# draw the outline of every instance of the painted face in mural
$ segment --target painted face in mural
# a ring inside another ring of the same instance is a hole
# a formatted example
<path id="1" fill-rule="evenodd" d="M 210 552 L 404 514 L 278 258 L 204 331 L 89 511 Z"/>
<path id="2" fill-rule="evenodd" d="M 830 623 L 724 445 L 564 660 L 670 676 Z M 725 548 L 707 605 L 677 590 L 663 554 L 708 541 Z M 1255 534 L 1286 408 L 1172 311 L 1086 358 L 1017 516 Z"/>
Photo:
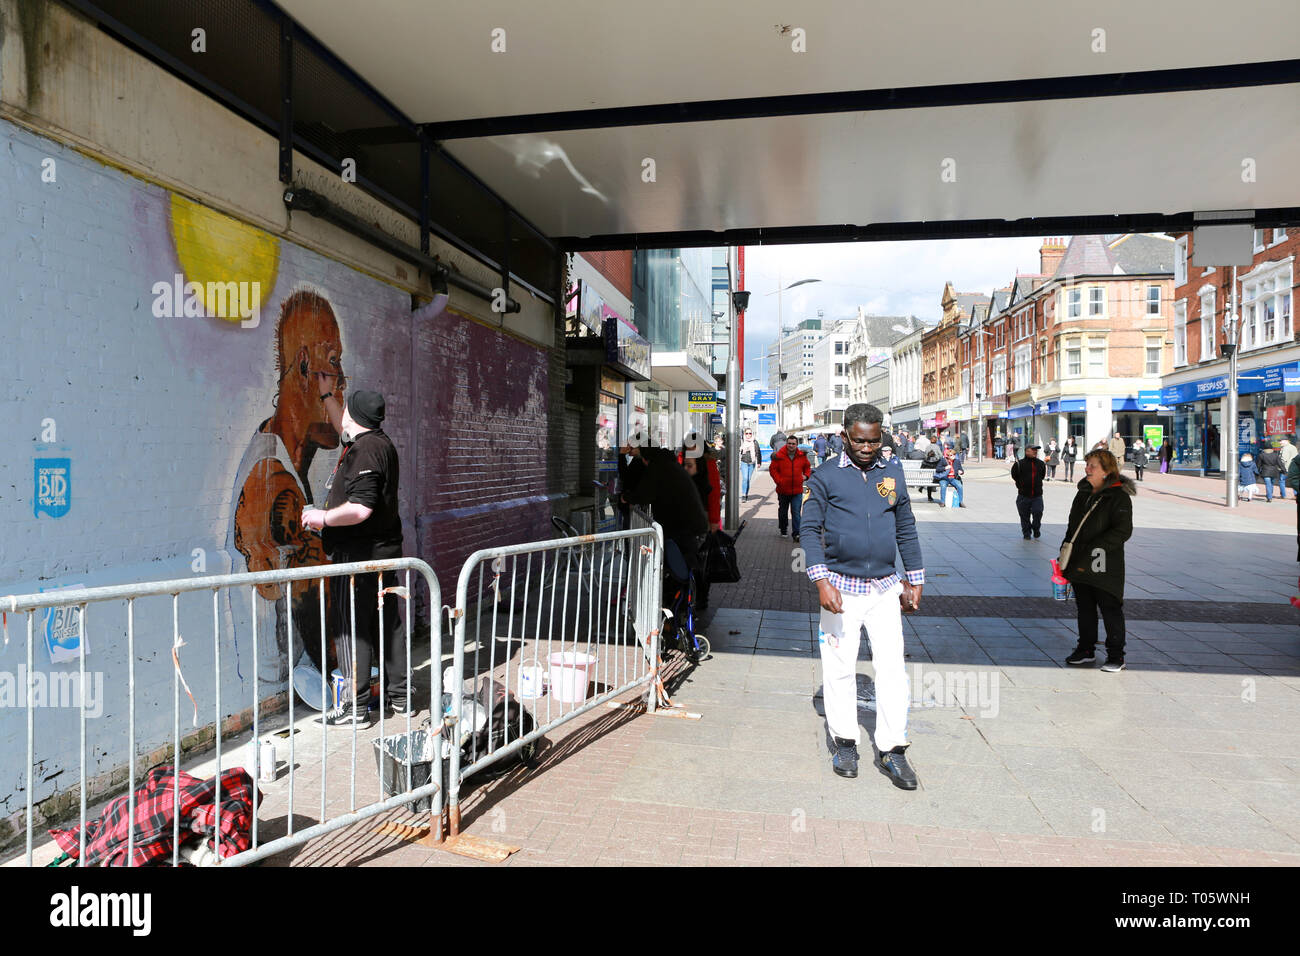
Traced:
<path id="1" fill-rule="evenodd" d="M 304 470 L 315 448 L 333 448 L 338 446 L 339 435 L 330 421 L 320 396 L 329 390 L 341 403 L 346 383 L 341 360 L 342 346 L 338 325 L 330 305 L 323 297 L 311 292 L 297 292 L 284 303 L 278 333 L 281 378 L 276 411 L 271 429 L 280 435 L 295 462 L 301 462 L 300 471 Z"/>

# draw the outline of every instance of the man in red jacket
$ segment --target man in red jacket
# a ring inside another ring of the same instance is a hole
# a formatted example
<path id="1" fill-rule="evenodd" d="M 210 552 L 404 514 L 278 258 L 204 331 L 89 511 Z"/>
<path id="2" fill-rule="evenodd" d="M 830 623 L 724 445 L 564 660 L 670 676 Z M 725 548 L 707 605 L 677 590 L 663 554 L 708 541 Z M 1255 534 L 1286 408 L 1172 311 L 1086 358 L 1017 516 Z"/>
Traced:
<path id="1" fill-rule="evenodd" d="M 769 467 L 769 473 L 775 484 L 779 500 L 778 519 L 780 536 L 785 536 L 787 528 L 787 514 L 793 512 L 793 541 L 798 542 L 800 537 L 804 482 L 811 474 L 811 464 L 805 452 L 799 448 L 799 441 L 797 435 L 791 434 L 786 437 L 785 445 L 773 455 Z"/>

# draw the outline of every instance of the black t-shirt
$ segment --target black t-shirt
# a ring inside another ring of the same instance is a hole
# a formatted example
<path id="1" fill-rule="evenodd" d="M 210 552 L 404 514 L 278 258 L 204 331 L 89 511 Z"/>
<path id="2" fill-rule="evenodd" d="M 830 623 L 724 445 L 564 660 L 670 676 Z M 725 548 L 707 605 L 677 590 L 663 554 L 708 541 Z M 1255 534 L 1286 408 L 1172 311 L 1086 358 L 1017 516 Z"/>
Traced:
<path id="1" fill-rule="evenodd" d="M 390 438 L 380 429 L 376 428 L 362 433 L 341 455 L 328 489 L 325 507 L 331 509 L 350 502 L 372 508 L 372 513 L 365 521 L 349 526 L 327 525 L 322 532 L 323 545 L 328 554 L 345 553 L 356 559 L 401 557 L 402 530 L 398 507 L 399 465 L 397 453 Z"/>

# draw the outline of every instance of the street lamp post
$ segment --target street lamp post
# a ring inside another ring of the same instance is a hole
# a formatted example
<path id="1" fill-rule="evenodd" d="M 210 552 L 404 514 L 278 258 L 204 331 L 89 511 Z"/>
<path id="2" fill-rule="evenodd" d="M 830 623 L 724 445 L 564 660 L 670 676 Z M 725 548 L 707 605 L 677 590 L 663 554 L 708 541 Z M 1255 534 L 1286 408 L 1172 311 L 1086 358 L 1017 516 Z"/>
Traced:
<path id="1" fill-rule="evenodd" d="M 783 358 L 783 339 L 784 335 L 782 302 L 783 292 L 798 286 L 808 284 L 820 282 L 822 280 L 807 278 L 798 280 L 788 285 L 783 285 L 783 278 L 778 274 L 778 288 L 764 295 L 776 294 L 778 298 L 778 339 L 777 343 L 778 373 L 777 383 L 778 387 L 777 401 L 778 411 L 778 431 L 784 431 L 784 381 L 785 375 L 782 370 Z"/>
<path id="2" fill-rule="evenodd" d="M 1225 409 L 1223 426 L 1226 431 L 1225 448 L 1227 459 L 1224 469 L 1226 480 L 1226 506 L 1234 510 L 1238 505 L 1239 471 L 1238 419 L 1238 334 L 1240 323 L 1237 296 L 1237 267 L 1233 266 L 1230 312 L 1225 317 L 1226 342 L 1220 349 L 1229 359 L 1228 391 L 1225 397 Z"/>
<path id="3" fill-rule="evenodd" d="M 737 289 L 731 296 L 732 315 L 727 372 L 726 446 L 727 462 L 727 487 L 725 523 L 728 529 L 736 529 L 739 524 L 740 452 L 740 427 L 739 422 L 740 408 L 740 369 L 738 353 L 738 331 L 743 314 L 748 306 L 751 292 Z"/>

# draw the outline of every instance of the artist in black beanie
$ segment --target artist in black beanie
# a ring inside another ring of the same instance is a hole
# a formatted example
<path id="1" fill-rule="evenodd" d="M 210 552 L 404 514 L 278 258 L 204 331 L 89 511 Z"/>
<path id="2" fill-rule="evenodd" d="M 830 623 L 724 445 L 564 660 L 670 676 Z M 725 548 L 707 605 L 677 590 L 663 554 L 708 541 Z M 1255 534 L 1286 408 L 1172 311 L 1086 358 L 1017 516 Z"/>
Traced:
<path id="1" fill-rule="evenodd" d="M 386 410 L 384 397 L 376 391 L 356 390 L 348 394 L 342 418 L 344 449 L 326 485 L 326 508 L 304 510 L 302 520 L 304 527 L 321 531 L 323 547 L 334 564 L 401 557 L 403 541 L 398 507 L 399 463 L 396 449 L 382 428 Z M 356 575 L 354 600 L 349 597 L 348 576 L 329 578 L 339 661 L 347 685 L 341 699 L 323 718 L 328 725 L 367 724 L 371 665 L 378 665 L 378 591 L 398 585 L 394 572 L 384 572 L 382 586 L 377 573 Z M 399 600 L 394 594 L 384 596 L 384 627 L 386 638 L 384 703 L 398 716 L 413 713 L 404 632 L 399 625 Z M 354 607 L 356 631 L 351 626 Z"/>

